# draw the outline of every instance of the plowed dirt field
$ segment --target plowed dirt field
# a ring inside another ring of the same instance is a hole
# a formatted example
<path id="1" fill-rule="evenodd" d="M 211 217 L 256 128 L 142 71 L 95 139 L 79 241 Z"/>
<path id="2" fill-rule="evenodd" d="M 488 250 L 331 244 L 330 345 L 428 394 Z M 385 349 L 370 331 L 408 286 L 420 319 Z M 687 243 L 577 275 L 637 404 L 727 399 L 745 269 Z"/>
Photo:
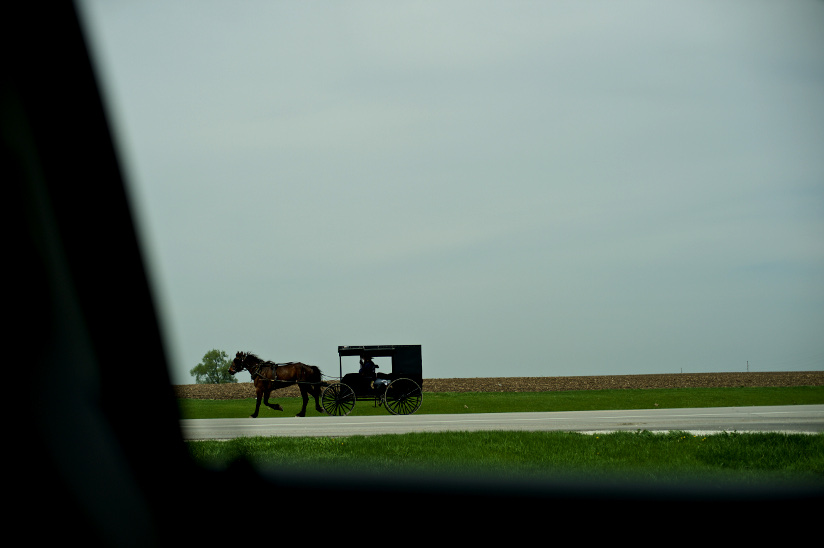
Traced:
<path id="1" fill-rule="evenodd" d="M 696 387 L 770 387 L 793 386 L 824 386 L 824 371 L 802 372 L 709 373 L 597 376 L 547 377 L 479 378 L 423 379 L 423 392 L 514 392 L 625 389 L 683 388 Z M 240 399 L 254 397 L 254 386 L 250 383 L 178 385 L 174 387 L 178 398 L 207 399 Z M 296 385 L 277 390 L 277 397 L 300 397 Z"/>

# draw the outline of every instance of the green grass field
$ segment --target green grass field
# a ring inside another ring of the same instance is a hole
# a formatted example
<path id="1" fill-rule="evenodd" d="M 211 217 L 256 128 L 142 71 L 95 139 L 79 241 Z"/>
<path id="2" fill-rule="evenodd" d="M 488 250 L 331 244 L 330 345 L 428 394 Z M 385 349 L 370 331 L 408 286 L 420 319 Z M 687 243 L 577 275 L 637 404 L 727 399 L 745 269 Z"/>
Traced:
<path id="1" fill-rule="evenodd" d="M 706 407 L 824 404 L 824 386 L 768 388 L 752 387 L 728 388 L 698 388 L 588 391 L 471 393 L 424 393 L 422 406 L 416 414 L 453 414 L 468 413 L 561 411 Z M 179 399 L 182 418 L 245 418 L 254 411 L 254 398 L 240 400 L 205 400 Z M 282 405 L 285 411 L 279 413 L 261 405 L 260 417 L 292 417 L 301 409 L 300 398 L 275 398 L 274 401 Z M 388 413 L 383 407 L 376 407 L 370 401 L 357 401 L 351 416 L 384 415 Z M 320 416 L 310 399 L 306 416 Z"/>
<path id="2" fill-rule="evenodd" d="M 523 432 L 431 433 L 331 438 L 258 437 L 221 442 L 207 441 L 187 442 L 194 459 L 208 467 L 222 468 L 240 457 L 263 467 L 297 466 L 315 470 L 348 471 L 395 474 L 421 472 L 479 476 L 486 474 L 496 477 L 585 477 L 589 479 L 660 482 L 707 480 L 720 486 L 729 482 L 754 484 L 802 482 L 806 485 L 824 485 L 824 435 L 749 434 L 731 433 L 697 436 L 681 432 L 658 434 L 640 431 L 594 435 L 560 432 Z M 742 388 L 514 393 L 424 393 L 424 402 L 418 413 L 457 413 L 701 407 L 815 404 L 824 404 L 824 387 L 792 387 L 788 388 Z M 254 399 L 225 401 L 207 400 L 180 400 L 183 418 L 217 418 L 248 417 L 254 407 Z M 284 413 L 261 409 L 261 417 L 293 416 L 301 406 L 299 398 L 278 398 Z M 371 402 L 358 402 L 352 415 L 387 414 L 383 408 L 375 408 Z M 320 416 L 310 405 L 308 416 Z"/>
<path id="3" fill-rule="evenodd" d="M 196 460 L 210 467 L 223 468 L 236 458 L 245 458 L 264 468 L 322 470 L 344 473 L 353 471 L 383 474 L 424 472 L 454 476 L 467 475 L 471 476 L 488 475 L 500 479 L 531 477 L 607 479 L 656 481 L 691 480 L 749 483 L 778 482 L 814 482 L 824 487 L 824 435 L 746 434 L 731 433 L 697 436 L 681 432 L 658 434 L 646 432 L 619 432 L 603 435 L 594 435 L 560 432 L 446 432 L 336 438 L 259 437 L 220 441 L 189 442 L 190 449 Z"/>

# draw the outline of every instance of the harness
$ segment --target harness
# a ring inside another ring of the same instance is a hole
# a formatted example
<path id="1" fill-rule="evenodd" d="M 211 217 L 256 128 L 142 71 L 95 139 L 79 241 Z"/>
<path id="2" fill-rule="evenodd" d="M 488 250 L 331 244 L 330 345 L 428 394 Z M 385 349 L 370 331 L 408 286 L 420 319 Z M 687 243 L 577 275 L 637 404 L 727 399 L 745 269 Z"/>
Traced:
<path id="1" fill-rule="evenodd" d="M 250 373 L 253 383 L 256 377 L 268 382 L 277 383 L 288 385 L 296 384 L 323 385 L 323 381 L 316 383 L 305 381 L 294 381 L 278 379 L 279 378 L 272 379 L 265 377 L 260 371 L 267 368 L 271 369 L 275 371 L 277 367 L 291 365 L 300 362 L 284 362 L 278 363 L 266 361 L 257 364 L 257 365 L 254 371 L 247 366 L 246 368 Z"/>
<path id="2" fill-rule="evenodd" d="M 301 362 L 281 362 L 279 363 L 267 361 L 261 361 L 251 368 L 244 360 L 239 371 L 246 369 L 252 377 L 252 383 L 257 378 L 267 382 L 276 383 L 283 385 L 290 386 L 294 384 L 304 384 L 326 386 L 327 384 L 323 379 L 324 376 L 322 372 L 320 382 L 298 381 L 293 381 L 278 379 L 276 374 L 274 380 L 264 376 L 261 371 L 265 369 L 270 369 L 274 370 L 279 367 L 295 364 Z"/>
<path id="3" fill-rule="evenodd" d="M 281 381 L 277 378 L 273 379 L 268 378 L 263 376 L 263 374 L 259 372 L 264 369 L 272 369 L 274 373 L 277 367 L 281 365 L 287 365 L 294 362 L 290 362 L 281 364 L 269 362 L 260 362 L 257 366 L 253 372 L 250 368 L 249 370 L 253 381 L 257 377 L 270 382 L 289 382 L 287 381 Z"/>

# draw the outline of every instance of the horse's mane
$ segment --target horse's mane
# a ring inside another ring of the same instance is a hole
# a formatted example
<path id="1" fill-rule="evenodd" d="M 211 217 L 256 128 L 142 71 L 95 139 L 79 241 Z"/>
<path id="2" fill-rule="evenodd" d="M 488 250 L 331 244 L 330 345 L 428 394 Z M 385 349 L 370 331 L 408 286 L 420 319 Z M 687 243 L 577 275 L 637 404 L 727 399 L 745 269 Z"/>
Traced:
<path id="1" fill-rule="evenodd" d="M 245 353 L 245 357 L 244 355 L 243 361 L 247 361 L 247 360 L 251 361 L 255 363 L 259 363 L 263 361 L 262 359 L 261 359 L 256 355 L 252 353 Z"/>
<path id="2" fill-rule="evenodd" d="M 268 366 L 273 368 L 276 367 L 276 364 L 270 361 L 263 360 L 256 355 L 252 353 L 246 353 L 242 360 L 245 364 L 260 365 Z"/>
<path id="3" fill-rule="evenodd" d="M 316 366 L 309 365 L 298 362 L 289 362 L 284 364 L 280 364 L 267 360 L 263 360 L 253 353 L 243 352 L 241 360 L 246 367 L 253 366 L 258 366 L 271 367 L 273 370 L 282 365 L 294 366 L 307 368 L 312 371 L 317 375 L 321 374 L 320 369 Z"/>

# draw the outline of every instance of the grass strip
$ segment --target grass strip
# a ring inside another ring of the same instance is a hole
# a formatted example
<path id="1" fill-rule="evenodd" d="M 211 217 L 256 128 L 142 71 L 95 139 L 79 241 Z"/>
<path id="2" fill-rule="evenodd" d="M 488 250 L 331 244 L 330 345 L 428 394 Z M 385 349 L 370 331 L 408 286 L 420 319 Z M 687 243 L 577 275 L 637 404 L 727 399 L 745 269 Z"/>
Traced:
<path id="1" fill-rule="evenodd" d="M 806 387 L 748 387 L 726 388 L 636 389 L 584 391 L 464 393 L 424 393 L 422 406 L 416 414 L 445 414 L 603 410 L 628 409 L 730 407 L 781 405 L 824 404 L 824 386 Z M 214 418 L 245 418 L 253 412 L 255 405 L 254 398 L 239 400 L 206 400 L 178 399 L 182 419 Z M 274 398 L 285 410 L 279 413 L 261 405 L 260 417 L 292 417 L 299 411 L 302 401 L 298 398 Z M 383 407 L 376 407 L 371 401 L 357 401 L 351 416 L 384 415 L 388 413 Z M 307 416 L 319 416 L 311 400 L 307 410 Z"/>
<path id="2" fill-rule="evenodd" d="M 321 470 L 337 473 L 411 474 L 416 472 L 476 477 L 486 475 L 500 479 L 537 478 L 535 477 L 658 482 L 687 481 L 734 482 L 738 484 L 791 483 L 817 484 L 824 488 L 824 434 L 728 433 L 699 436 L 683 432 L 653 433 L 642 431 L 593 435 L 565 432 L 493 432 L 424 433 L 336 438 L 252 437 L 220 442 L 208 441 L 186 442 L 195 461 L 211 468 L 223 468 L 236 459 L 245 459 L 262 468 L 316 471 Z"/>

